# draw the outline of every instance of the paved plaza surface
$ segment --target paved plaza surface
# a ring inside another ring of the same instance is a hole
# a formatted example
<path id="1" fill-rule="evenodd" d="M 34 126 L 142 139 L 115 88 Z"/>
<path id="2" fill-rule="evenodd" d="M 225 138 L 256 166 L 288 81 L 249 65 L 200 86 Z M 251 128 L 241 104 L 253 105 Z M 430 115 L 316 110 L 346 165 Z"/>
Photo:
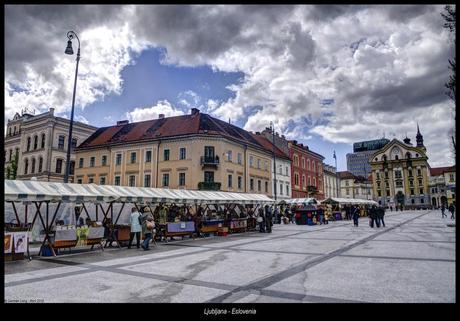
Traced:
<path id="1" fill-rule="evenodd" d="M 289 303 L 434 302 L 452 303 L 456 302 L 455 283 L 455 227 L 446 226 L 453 220 L 442 218 L 439 210 L 421 211 L 387 212 L 385 218 L 386 228 L 369 228 L 368 218 L 361 218 L 359 227 L 354 227 L 352 221 L 339 221 L 324 225 L 309 226 L 287 225 L 275 225 L 272 234 L 253 232 L 228 236 L 178 240 L 153 246 L 151 251 L 132 249 L 110 249 L 64 255 L 53 258 L 35 258 L 31 261 L 5 262 L 5 302 L 119 302 L 248 303 Z"/>

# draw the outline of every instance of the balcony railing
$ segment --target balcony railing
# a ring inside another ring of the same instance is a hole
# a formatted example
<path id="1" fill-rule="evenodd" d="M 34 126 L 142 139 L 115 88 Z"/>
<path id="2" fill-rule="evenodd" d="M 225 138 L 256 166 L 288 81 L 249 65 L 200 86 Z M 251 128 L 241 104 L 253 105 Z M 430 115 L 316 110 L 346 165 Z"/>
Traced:
<path id="1" fill-rule="evenodd" d="M 221 186 L 221 183 L 219 182 L 199 182 L 198 185 L 198 189 L 201 190 L 216 190 L 214 191 L 220 190 Z"/>
<path id="2" fill-rule="evenodd" d="M 202 166 L 209 165 L 215 166 L 219 165 L 219 158 L 218 156 L 212 157 L 205 156 L 201 156 L 200 162 Z"/>

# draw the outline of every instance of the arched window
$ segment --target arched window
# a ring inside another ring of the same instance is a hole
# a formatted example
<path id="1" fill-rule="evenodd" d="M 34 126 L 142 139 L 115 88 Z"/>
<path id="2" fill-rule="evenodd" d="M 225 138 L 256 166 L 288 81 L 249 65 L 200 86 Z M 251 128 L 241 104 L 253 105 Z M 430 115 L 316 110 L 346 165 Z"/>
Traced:
<path id="1" fill-rule="evenodd" d="M 395 155 L 395 160 L 398 160 L 399 159 L 398 155 Z"/>
<path id="2" fill-rule="evenodd" d="M 62 171 L 63 160 L 61 159 L 57 159 L 56 164 L 56 173 L 59 173 L 59 175 Z"/>
<path id="3" fill-rule="evenodd" d="M 311 160 L 307 159 L 307 169 L 310 170 L 311 170 L 310 161 Z"/>
<path id="4" fill-rule="evenodd" d="M 28 171 L 28 166 L 29 164 L 28 159 L 25 159 L 24 164 L 24 174 L 27 175 Z"/>
<path id="5" fill-rule="evenodd" d="M 409 152 L 406 153 L 406 158 L 409 159 L 411 158 L 411 153 Z"/>
<path id="6" fill-rule="evenodd" d="M 387 160 L 387 156 L 385 155 L 382 156 L 382 161 L 386 161 Z"/>
<path id="7" fill-rule="evenodd" d="M 28 137 L 27 140 L 27 146 L 26 151 L 29 151 L 30 149 L 31 141 L 31 137 Z"/>
<path id="8" fill-rule="evenodd" d="M 45 148 L 45 135 L 44 132 L 41 136 L 41 148 Z"/>
<path id="9" fill-rule="evenodd" d="M 31 171 L 32 174 L 36 172 L 35 171 L 36 159 L 34 158 L 32 158 L 32 162 Z"/>
<path id="10" fill-rule="evenodd" d="M 43 158 L 41 156 L 39 159 L 38 173 L 41 173 L 42 171 L 43 162 Z"/>
<path id="11" fill-rule="evenodd" d="M 34 149 L 35 151 L 38 147 L 38 137 L 36 134 L 34 137 Z"/>
<path id="12" fill-rule="evenodd" d="M 9 127 L 8 132 L 9 132 L 9 136 L 13 135 L 12 134 L 12 129 L 13 128 Z"/>

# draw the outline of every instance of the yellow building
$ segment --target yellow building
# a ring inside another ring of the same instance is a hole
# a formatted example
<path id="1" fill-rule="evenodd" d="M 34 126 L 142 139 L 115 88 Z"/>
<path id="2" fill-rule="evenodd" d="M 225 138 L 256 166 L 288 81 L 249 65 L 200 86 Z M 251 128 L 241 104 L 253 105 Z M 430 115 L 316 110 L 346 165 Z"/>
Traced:
<path id="1" fill-rule="evenodd" d="M 75 175 L 76 182 L 127 186 L 214 190 L 255 193 L 261 193 L 271 196 L 272 192 L 271 172 L 272 162 L 271 150 L 267 150 L 247 131 L 202 113 L 194 107 L 191 114 L 166 118 L 162 115 L 157 119 L 134 123 L 126 121 L 117 122 L 117 126 L 100 128 L 77 148 Z"/>
<path id="2" fill-rule="evenodd" d="M 394 139 L 371 156 L 369 160 L 372 170 L 373 195 L 375 200 L 384 206 L 393 206 L 402 204 L 407 208 L 425 207 L 430 205 L 429 184 L 429 167 L 426 154 L 426 150 L 423 144 L 423 138 L 418 130 L 417 137 L 417 146 L 413 147 L 409 140 L 406 136 L 404 142 Z"/>

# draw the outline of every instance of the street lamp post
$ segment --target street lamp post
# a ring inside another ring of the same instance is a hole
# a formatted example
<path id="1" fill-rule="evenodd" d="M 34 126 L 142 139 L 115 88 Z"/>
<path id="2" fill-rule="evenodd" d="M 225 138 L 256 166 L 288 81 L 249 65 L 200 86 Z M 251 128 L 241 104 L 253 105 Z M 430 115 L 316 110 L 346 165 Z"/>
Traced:
<path id="1" fill-rule="evenodd" d="M 335 197 L 339 198 L 340 197 L 339 194 L 339 189 L 338 176 L 337 159 L 336 154 L 334 149 L 333 158 L 335 159 L 336 177 L 336 190 L 337 196 Z"/>
<path id="2" fill-rule="evenodd" d="M 67 152 L 66 163 L 66 169 L 64 179 L 64 183 L 68 183 L 69 176 L 70 172 L 70 155 L 72 144 L 73 119 L 74 117 L 74 109 L 76 90 L 77 79 L 79 62 L 80 58 L 80 43 L 79 39 L 77 35 L 74 31 L 69 31 L 67 34 L 68 41 L 66 49 L 64 54 L 73 55 L 72 40 L 75 37 L 78 41 L 78 48 L 76 60 L 76 65 L 74 85 L 72 103 L 71 116 L 70 121 L 69 132 Z"/>

